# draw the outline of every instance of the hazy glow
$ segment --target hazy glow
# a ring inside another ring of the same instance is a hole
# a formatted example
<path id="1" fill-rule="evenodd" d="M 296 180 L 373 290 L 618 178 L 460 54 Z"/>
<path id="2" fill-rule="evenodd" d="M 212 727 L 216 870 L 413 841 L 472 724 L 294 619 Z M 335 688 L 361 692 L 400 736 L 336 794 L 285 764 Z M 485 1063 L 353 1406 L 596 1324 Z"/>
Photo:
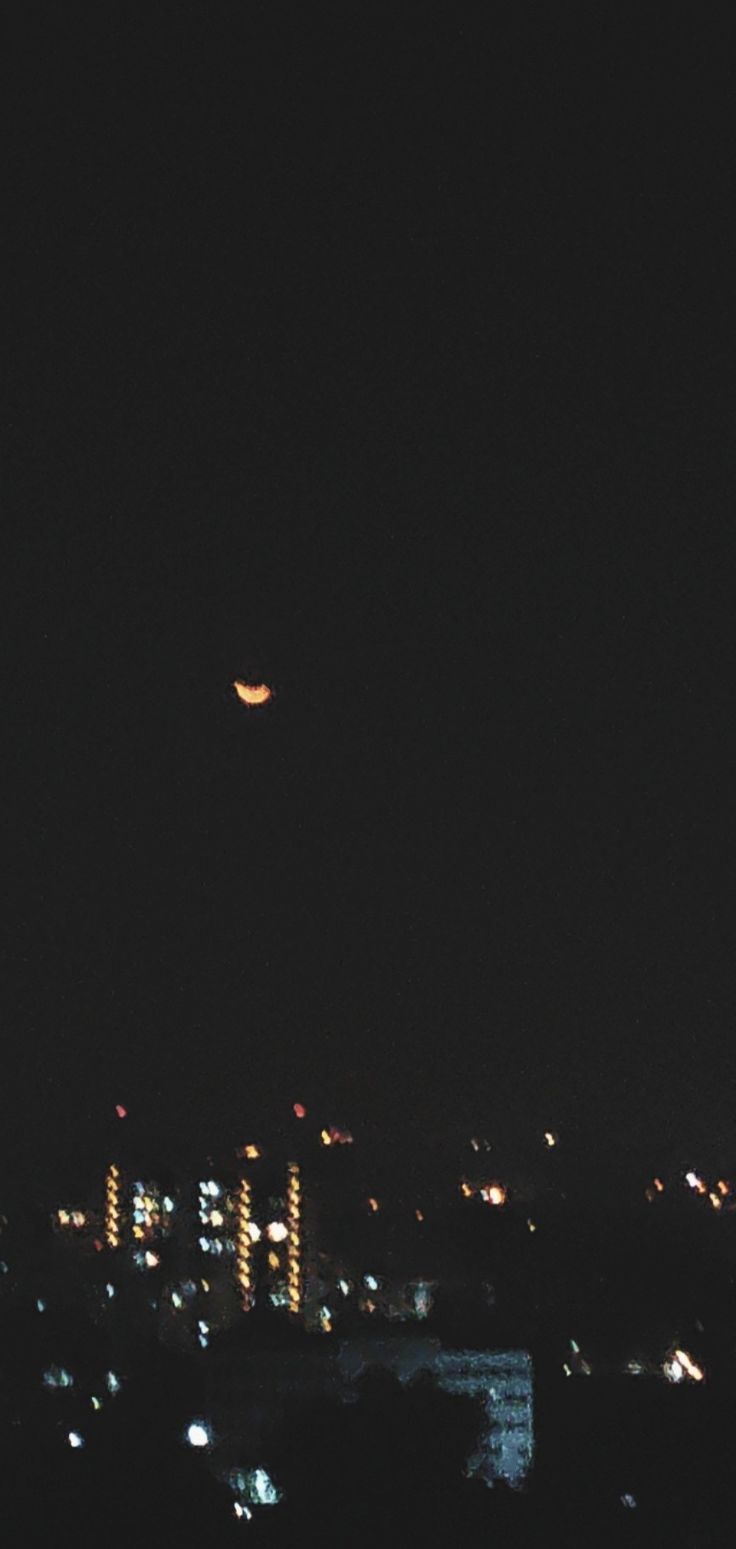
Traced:
<path id="1" fill-rule="evenodd" d="M 211 1441 L 211 1434 L 208 1426 L 203 1421 L 194 1421 L 188 1426 L 187 1433 L 187 1440 L 190 1446 L 200 1448 L 209 1446 Z"/>
<path id="2" fill-rule="evenodd" d="M 304 1119 L 307 1114 L 307 1109 L 301 1102 L 295 1102 L 293 1105 L 293 1112 L 298 1119 Z"/>
<path id="3" fill-rule="evenodd" d="M 692 1380 L 699 1382 L 703 1380 L 705 1374 L 702 1368 L 695 1363 L 687 1352 L 677 1348 L 674 1354 L 675 1359 L 673 1364 L 678 1364 Z"/>
<path id="4" fill-rule="evenodd" d="M 266 1235 L 270 1241 L 276 1243 L 283 1242 L 288 1236 L 288 1228 L 282 1221 L 274 1221 L 269 1224 L 266 1229 Z"/>
<path id="5" fill-rule="evenodd" d="M 241 680 L 235 680 L 233 686 L 239 700 L 248 706 L 256 706 L 266 704 L 272 698 L 272 691 L 269 686 L 264 683 L 256 685 L 249 684 Z"/>
<path id="6" fill-rule="evenodd" d="M 70 1431 L 68 1434 L 68 1444 L 74 1449 L 78 1449 L 84 1447 L 85 1444 L 84 1439 L 78 1431 Z"/>

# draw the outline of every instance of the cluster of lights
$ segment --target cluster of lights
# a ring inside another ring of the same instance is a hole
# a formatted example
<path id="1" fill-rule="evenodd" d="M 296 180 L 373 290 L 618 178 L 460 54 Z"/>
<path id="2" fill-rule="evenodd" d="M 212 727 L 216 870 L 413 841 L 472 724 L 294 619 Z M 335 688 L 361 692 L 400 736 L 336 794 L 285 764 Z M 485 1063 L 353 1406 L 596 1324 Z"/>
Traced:
<path id="1" fill-rule="evenodd" d="M 253 1288 L 252 1252 L 253 1245 L 251 1211 L 251 1187 L 248 1178 L 241 1178 L 239 1188 L 237 1210 L 236 1255 L 236 1278 L 240 1291 L 244 1309 L 248 1311 L 252 1304 Z"/>
<path id="2" fill-rule="evenodd" d="M 85 1225 L 87 1218 L 84 1212 L 77 1210 L 59 1209 L 57 1213 L 58 1224 L 64 1227 L 72 1226 L 74 1228 L 79 1229 Z"/>
<path id="3" fill-rule="evenodd" d="M 331 1126 L 322 1129 L 320 1137 L 322 1145 L 326 1147 L 336 1145 L 353 1144 L 353 1135 L 348 1130 L 342 1130 L 335 1126 Z"/>
<path id="4" fill-rule="evenodd" d="M 506 1187 L 498 1181 L 475 1186 L 463 1178 L 460 1184 L 460 1191 L 464 1199 L 470 1199 L 476 1194 L 486 1203 L 496 1207 L 500 1207 L 506 1204 L 508 1196 Z"/>
<path id="5" fill-rule="evenodd" d="M 147 1188 L 141 1181 L 135 1184 L 135 1192 L 133 1198 L 133 1223 L 132 1232 L 135 1239 L 140 1242 L 149 1240 L 162 1225 L 162 1212 L 160 1202 L 151 1188 Z"/>
<path id="6" fill-rule="evenodd" d="M 112 1163 L 107 1173 L 105 1191 L 105 1239 L 108 1247 L 112 1249 L 118 1248 L 121 1242 L 120 1219 L 120 1173 L 117 1165 Z"/>
<path id="7" fill-rule="evenodd" d="M 702 1197 L 706 1196 L 713 1210 L 720 1211 L 731 1192 L 730 1184 L 725 1179 L 719 1179 L 714 1189 L 710 1190 L 704 1179 L 692 1169 L 685 1174 L 685 1182 L 692 1191 Z"/>
<path id="8" fill-rule="evenodd" d="M 288 1231 L 287 1274 L 288 1305 L 289 1311 L 296 1314 L 300 1312 L 302 1303 L 301 1245 L 301 1183 L 299 1166 L 295 1163 L 290 1163 L 288 1169 L 287 1200 L 287 1227 Z"/>

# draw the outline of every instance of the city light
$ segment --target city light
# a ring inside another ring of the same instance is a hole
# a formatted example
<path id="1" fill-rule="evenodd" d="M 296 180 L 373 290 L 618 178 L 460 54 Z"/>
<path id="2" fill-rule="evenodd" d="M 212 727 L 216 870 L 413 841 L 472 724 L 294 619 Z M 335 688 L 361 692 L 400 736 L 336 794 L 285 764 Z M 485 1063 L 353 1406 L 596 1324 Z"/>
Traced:
<path id="1" fill-rule="evenodd" d="M 239 700 L 248 707 L 254 707 L 263 705 L 269 702 L 273 696 L 273 690 L 265 683 L 251 684 L 237 678 L 232 685 Z"/>
<path id="2" fill-rule="evenodd" d="M 78 1431 L 70 1431 L 68 1434 L 68 1443 L 72 1449 L 76 1450 L 84 1447 L 85 1443 L 83 1436 Z"/>
<path id="3" fill-rule="evenodd" d="M 300 1313 L 302 1302 L 301 1239 L 301 1182 L 299 1165 L 291 1162 L 288 1167 L 287 1200 L 287 1219 L 288 1235 L 287 1268 L 288 1304 L 291 1314 Z"/>
<path id="4" fill-rule="evenodd" d="M 115 1249 L 120 1247 L 121 1238 L 120 1223 L 120 1173 L 118 1168 L 115 1164 L 111 1164 L 106 1177 L 105 1192 L 105 1238 L 108 1248 Z"/>
<path id="5" fill-rule="evenodd" d="M 558 1137 L 556 1133 L 551 1131 L 544 1132 L 544 1141 L 548 1148 L 554 1148 L 558 1143 Z"/>
<path id="6" fill-rule="evenodd" d="M 199 1420 L 190 1423 L 187 1429 L 186 1438 L 190 1446 L 197 1448 L 204 1448 L 210 1446 L 212 1441 L 212 1435 L 210 1429 L 206 1423 Z"/>
<path id="7" fill-rule="evenodd" d="M 674 1353 L 674 1360 L 693 1381 L 700 1382 L 704 1379 L 705 1374 L 702 1368 L 695 1363 L 689 1354 L 685 1351 L 677 1348 Z"/>
<path id="8" fill-rule="evenodd" d="M 253 1287 L 252 1264 L 252 1252 L 253 1242 L 250 1229 L 251 1225 L 251 1187 L 248 1179 L 243 1177 L 240 1181 L 237 1210 L 236 1253 L 236 1277 L 240 1290 L 244 1310 L 249 1310 L 252 1303 Z"/>
<path id="9" fill-rule="evenodd" d="M 274 1221 L 269 1224 L 266 1229 L 266 1235 L 269 1240 L 274 1243 L 283 1242 L 288 1236 L 288 1228 L 285 1223 L 278 1221 Z"/>
<path id="10" fill-rule="evenodd" d="M 368 1197 L 367 1203 L 369 1208 L 372 1213 L 377 1213 L 380 1209 L 380 1202 L 374 1197 Z"/>

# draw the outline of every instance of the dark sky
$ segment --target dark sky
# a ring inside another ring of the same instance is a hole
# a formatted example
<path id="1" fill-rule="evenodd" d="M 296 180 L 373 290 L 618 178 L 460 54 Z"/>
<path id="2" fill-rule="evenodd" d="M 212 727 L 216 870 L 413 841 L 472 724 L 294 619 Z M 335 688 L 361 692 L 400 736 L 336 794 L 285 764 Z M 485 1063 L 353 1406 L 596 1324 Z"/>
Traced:
<path id="1" fill-rule="evenodd" d="M 206 1143 L 278 1119 L 299 1096 L 323 1116 L 393 1135 L 402 1122 L 431 1155 L 451 1137 L 548 1127 L 674 1161 L 705 1144 L 734 1155 L 733 890 L 734 132 L 727 16 L 660 17 L 648 34 L 633 8 L 438 7 L 382 16 L 371 6 L 110 5 L 21 9 L 10 56 L 9 347 L 6 356 L 3 652 L 7 924 L 3 944 L 2 1146 L 6 1167 L 66 1168 L 76 1155 L 105 1153 L 112 1104 L 127 1102 L 141 1138 Z M 267 677 L 277 691 L 269 710 L 249 716 L 228 690 L 236 674 Z"/>

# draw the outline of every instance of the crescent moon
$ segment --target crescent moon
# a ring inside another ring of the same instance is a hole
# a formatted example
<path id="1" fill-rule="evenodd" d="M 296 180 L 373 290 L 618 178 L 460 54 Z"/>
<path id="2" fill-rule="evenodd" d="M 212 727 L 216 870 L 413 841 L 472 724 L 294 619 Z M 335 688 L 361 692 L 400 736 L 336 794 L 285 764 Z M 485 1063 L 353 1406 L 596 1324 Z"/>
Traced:
<path id="1" fill-rule="evenodd" d="M 240 701 L 250 707 L 266 704 L 272 697 L 272 690 L 267 684 L 263 683 L 255 685 L 247 683 L 241 680 L 235 680 L 233 686 L 236 694 Z"/>

